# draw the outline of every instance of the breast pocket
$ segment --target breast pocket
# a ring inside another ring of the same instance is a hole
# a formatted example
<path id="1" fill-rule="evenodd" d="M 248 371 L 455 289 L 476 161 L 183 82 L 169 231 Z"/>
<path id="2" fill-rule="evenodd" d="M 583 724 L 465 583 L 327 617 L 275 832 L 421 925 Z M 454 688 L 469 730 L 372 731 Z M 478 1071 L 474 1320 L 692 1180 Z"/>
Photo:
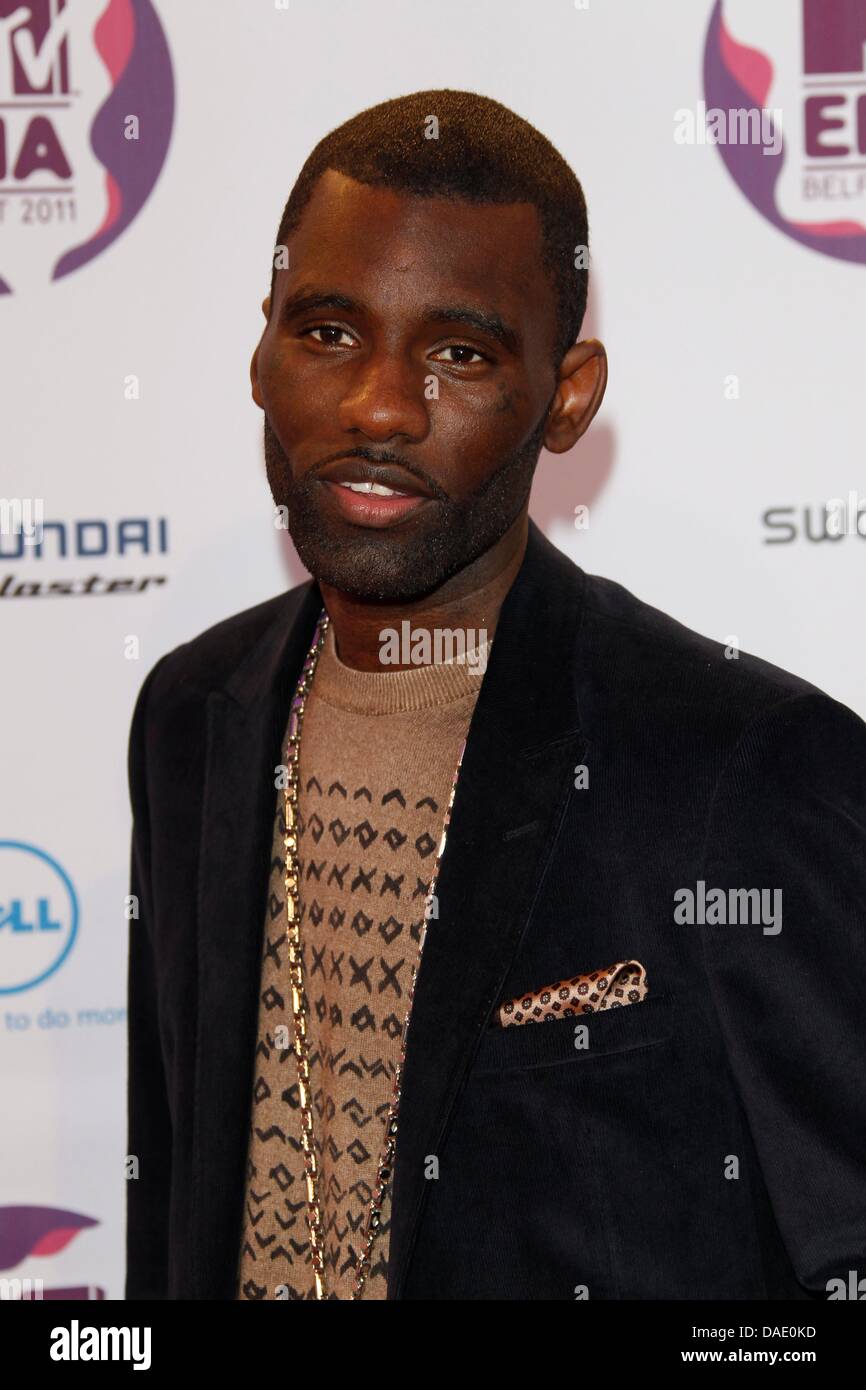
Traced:
<path id="1" fill-rule="evenodd" d="M 626 1284 L 615 1232 L 623 1219 L 640 1228 L 643 1216 L 631 1214 L 637 1191 L 655 1219 L 674 1183 L 683 1179 L 679 1122 L 670 1120 L 672 1103 L 678 1104 L 682 1067 L 676 1065 L 676 1010 L 673 995 L 658 993 L 644 1000 L 594 1014 L 488 1029 L 480 1042 L 451 1123 L 437 1181 L 432 1184 L 424 1233 L 426 1265 L 446 1273 L 450 1296 L 503 1298 L 574 1299 L 578 1288 L 587 1290 L 591 1300 L 618 1298 Z M 682 1217 L 678 1206 L 662 1226 L 667 1249 Z M 647 1241 L 647 1259 L 657 1259 L 658 1244 Z M 643 1271 L 632 1286 L 642 1288 Z"/>
<path id="2" fill-rule="evenodd" d="M 666 992 L 641 1001 L 595 1013 L 505 1027 L 491 1027 L 485 1032 L 475 1058 L 473 1075 L 567 1064 L 590 1064 L 595 1058 L 657 1045 L 671 1036 L 674 1016 L 674 996 Z"/>

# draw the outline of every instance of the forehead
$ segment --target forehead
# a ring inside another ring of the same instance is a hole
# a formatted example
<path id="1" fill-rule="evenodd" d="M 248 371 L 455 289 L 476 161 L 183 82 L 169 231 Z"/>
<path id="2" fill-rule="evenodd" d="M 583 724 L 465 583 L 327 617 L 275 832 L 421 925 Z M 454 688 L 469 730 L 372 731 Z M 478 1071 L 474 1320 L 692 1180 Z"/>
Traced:
<path id="1" fill-rule="evenodd" d="M 411 311 L 411 305 L 456 300 L 497 312 L 518 325 L 527 338 L 539 337 L 544 350 L 549 346 L 556 309 L 554 291 L 542 260 L 542 231 L 536 208 L 530 203 L 480 204 L 445 197 L 425 198 L 364 184 L 329 169 L 319 179 L 295 231 L 289 235 L 289 269 L 278 273 L 283 295 L 295 280 L 323 282 L 323 288 L 341 290 L 368 303 L 376 312 Z"/>

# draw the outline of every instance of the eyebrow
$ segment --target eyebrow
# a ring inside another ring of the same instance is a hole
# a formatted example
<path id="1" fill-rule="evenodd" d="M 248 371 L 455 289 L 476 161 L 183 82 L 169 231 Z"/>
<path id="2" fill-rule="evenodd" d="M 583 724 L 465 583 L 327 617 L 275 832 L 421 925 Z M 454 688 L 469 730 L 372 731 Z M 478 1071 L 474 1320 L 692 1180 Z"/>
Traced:
<path id="1" fill-rule="evenodd" d="M 286 316 L 298 314 L 313 310 L 330 308 L 350 312 L 362 312 L 364 306 L 339 292 L 328 290 L 319 290 L 306 286 L 301 286 L 296 292 L 285 299 L 281 311 Z"/>
<path id="2" fill-rule="evenodd" d="M 492 338 L 512 354 L 518 355 L 521 347 L 521 335 L 496 313 L 465 305 L 427 305 L 422 312 L 422 320 L 429 324 L 445 322 L 464 325 L 477 330 Z M 334 309 L 349 313 L 367 312 L 363 304 L 337 291 L 329 290 L 319 290 L 309 286 L 301 286 L 297 291 L 286 298 L 282 307 L 283 316 L 291 316 L 317 310 Z"/>
<path id="3" fill-rule="evenodd" d="M 520 336 L 517 331 L 505 323 L 498 314 L 468 306 L 428 306 L 423 313 L 424 320 L 429 323 L 438 322 L 447 322 L 461 324 L 476 329 L 498 341 L 506 350 L 516 355 L 520 350 Z"/>

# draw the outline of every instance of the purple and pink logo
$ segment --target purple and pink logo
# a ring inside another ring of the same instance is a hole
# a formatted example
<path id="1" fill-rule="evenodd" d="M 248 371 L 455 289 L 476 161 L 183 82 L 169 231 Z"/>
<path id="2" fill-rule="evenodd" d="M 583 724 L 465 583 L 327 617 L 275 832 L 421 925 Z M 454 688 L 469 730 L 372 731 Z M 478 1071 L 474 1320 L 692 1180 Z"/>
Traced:
<path id="1" fill-rule="evenodd" d="M 0 293 L 18 292 L 69 274 L 97 256 L 129 226 L 151 193 L 166 157 L 173 122 L 174 86 L 169 47 L 150 0 L 0 0 Z"/>
<path id="2" fill-rule="evenodd" d="M 97 1219 L 70 1210 L 39 1206 L 0 1206 L 0 1300 L 35 1299 L 83 1300 L 105 1298 L 105 1290 L 98 1286 L 84 1284 L 44 1287 L 44 1279 L 32 1276 L 10 1276 L 8 1272 L 30 1261 L 60 1255 L 82 1231 L 99 1226 Z"/>
<path id="3" fill-rule="evenodd" d="M 847 261 L 866 262 L 866 0 L 717 0 L 711 18 L 704 56 L 705 105 L 730 114 L 745 111 L 781 114 L 782 138 L 772 153 L 758 142 L 719 144 L 719 152 L 735 182 L 760 213 L 781 231 L 807 247 Z"/>

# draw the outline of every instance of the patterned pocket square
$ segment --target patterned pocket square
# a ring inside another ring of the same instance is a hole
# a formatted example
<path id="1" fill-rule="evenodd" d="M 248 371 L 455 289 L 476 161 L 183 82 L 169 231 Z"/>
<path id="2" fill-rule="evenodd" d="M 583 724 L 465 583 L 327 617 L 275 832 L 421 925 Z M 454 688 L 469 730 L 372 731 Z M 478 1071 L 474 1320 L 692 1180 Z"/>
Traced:
<path id="1" fill-rule="evenodd" d="M 646 970 L 639 961 L 631 960 L 611 965 L 607 968 L 553 984 L 503 1003 L 496 1012 L 495 1025 L 506 1027 L 601 1011 L 642 1001 L 648 993 Z"/>

